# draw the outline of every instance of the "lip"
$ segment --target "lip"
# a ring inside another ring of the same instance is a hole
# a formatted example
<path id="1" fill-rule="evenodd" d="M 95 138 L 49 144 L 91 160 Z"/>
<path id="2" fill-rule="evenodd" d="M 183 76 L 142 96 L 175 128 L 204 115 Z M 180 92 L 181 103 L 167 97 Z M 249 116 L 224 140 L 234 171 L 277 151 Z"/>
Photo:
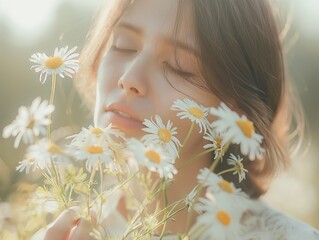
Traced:
<path id="1" fill-rule="evenodd" d="M 130 108 L 129 107 L 119 103 L 114 103 L 105 107 L 106 119 L 108 122 L 120 127 L 128 128 L 140 128 L 143 126 L 142 121 L 140 116 Z M 120 112 L 121 112 L 130 116 L 128 117 L 124 116 L 119 113 Z"/>

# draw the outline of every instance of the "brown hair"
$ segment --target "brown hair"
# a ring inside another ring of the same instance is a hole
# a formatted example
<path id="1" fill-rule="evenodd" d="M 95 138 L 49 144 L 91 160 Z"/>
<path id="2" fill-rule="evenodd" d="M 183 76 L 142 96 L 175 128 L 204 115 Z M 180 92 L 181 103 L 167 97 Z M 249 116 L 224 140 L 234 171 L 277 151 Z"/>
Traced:
<path id="1" fill-rule="evenodd" d="M 245 114 L 254 124 L 256 131 L 264 137 L 263 145 L 266 151 L 263 161 L 250 161 L 245 159 L 244 165 L 249 171 L 247 179 L 238 185 L 252 197 L 258 197 L 266 191 L 268 180 L 280 169 L 287 166 L 289 162 L 288 145 L 288 135 L 290 128 L 291 119 L 297 119 L 302 123 L 302 111 L 293 111 L 290 104 L 292 100 L 297 101 L 291 98 L 291 88 L 286 79 L 283 54 L 281 41 L 276 20 L 268 0 L 191 0 L 195 24 L 196 38 L 200 56 L 200 64 L 205 82 L 205 86 L 227 104 Z M 115 0 L 112 6 L 108 6 L 106 14 L 104 10 L 90 33 L 87 44 L 81 53 L 81 70 L 78 75 L 76 85 L 89 103 L 93 105 L 97 68 L 108 42 L 113 27 L 127 8 L 134 1 L 126 0 Z M 179 10 L 175 30 L 176 32 L 183 13 L 185 1 L 179 0 Z M 233 181 L 232 174 L 225 177 Z M 226 168 L 222 164 L 219 168 Z"/>

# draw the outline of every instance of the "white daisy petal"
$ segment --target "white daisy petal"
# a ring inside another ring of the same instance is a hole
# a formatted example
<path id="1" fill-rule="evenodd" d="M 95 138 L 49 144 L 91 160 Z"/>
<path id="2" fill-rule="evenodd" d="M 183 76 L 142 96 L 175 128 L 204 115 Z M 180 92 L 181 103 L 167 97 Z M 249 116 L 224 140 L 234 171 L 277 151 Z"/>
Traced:
<path id="1" fill-rule="evenodd" d="M 142 140 L 146 145 L 151 144 L 159 144 L 165 149 L 173 156 L 179 157 L 178 156 L 178 150 L 181 145 L 180 141 L 175 137 L 177 133 L 176 129 L 170 121 L 168 121 L 166 125 L 165 125 L 160 117 L 161 116 L 155 115 L 155 122 L 152 118 L 151 120 L 145 119 L 143 123 L 143 124 L 147 127 L 142 129 L 144 131 L 148 133 L 142 137 Z"/>
<path id="2" fill-rule="evenodd" d="M 261 146 L 262 141 L 263 137 L 255 132 L 255 129 L 252 122 L 244 115 L 240 116 L 235 112 L 233 111 L 222 102 L 219 108 L 211 108 L 209 113 L 219 118 L 210 124 L 212 128 L 220 132 L 223 132 L 223 143 L 225 144 L 229 142 L 240 145 L 240 149 L 242 154 L 247 155 L 250 160 L 261 159 L 263 154 L 265 151 Z"/>
<path id="3" fill-rule="evenodd" d="M 171 110 L 179 111 L 176 115 L 181 118 L 179 119 L 183 119 L 187 118 L 193 122 L 194 122 L 199 125 L 200 131 L 198 132 L 202 132 L 202 131 L 206 132 L 207 128 L 208 122 L 206 118 L 208 115 L 209 109 L 201 105 L 200 105 L 193 101 L 189 99 L 185 99 L 181 100 L 179 99 L 175 101 L 171 107 Z"/>
<path id="4" fill-rule="evenodd" d="M 156 172 L 158 173 L 160 178 L 172 179 L 177 172 L 177 171 L 174 165 L 175 161 L 175 158 L 173 158 L 164 151 L 160 145 L 150 145 L 146 146 L 141 142 L 136 139 L 130 139 L 128 142 L 128 148 L 133 154 L 138 164 L 149 169 L 149 171 Z"/>
<path id="5" fill-rule="evenodd" d="M 40 77 L 40 82 L 45 83 L 48 75 L 54 74 L 58 75 L 62 78 L 64 78 L 64 74 L 69 77 L 73 77 L 71 76 L 78 71 L 79 67 L 79 61 L 75 58 L 79 56 L 79 54 L 73 52 L 78 48 L 75 47 L 68 51 L 68 46 L 60 49 L 55 48 L 53 56 L 49 57 L 45 53 L 40 53 L 32 54 L 29 60 L 36 64 L 30 67 L 33 69 L 34 67 L 36 72 L 41 72 Z M 44 80 L 43 78 L 43 74 L 45 74 Z"/>
<path id="6" fill-rule="evenodd" d="M 29 108 L 22 106 L 19 108 L 17 117 L 12 123 L 4 128 L 2 136 L 5 138 L 7 138 L 11 136 L 16 137 L 14 144 L 14 147 L 17 148 L 21 140 L 22 139 L 25 144 L 32 144 L 33 142 L 34 136 L 39 136 L 41 132 L 41 134 L 45 134 L 45 126 L 48 126 L 51 122 L 48 117 L 54 110 L 54 106 L 48 104 L 48 101 L 44 100 L 42 103 L 40 97 L 34 99 Z"/>

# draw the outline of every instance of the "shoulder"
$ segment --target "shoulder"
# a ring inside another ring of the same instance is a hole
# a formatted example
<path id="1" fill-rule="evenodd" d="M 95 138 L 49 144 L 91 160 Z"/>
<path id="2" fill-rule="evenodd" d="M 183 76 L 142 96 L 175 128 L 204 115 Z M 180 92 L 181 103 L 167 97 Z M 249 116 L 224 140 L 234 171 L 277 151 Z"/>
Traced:
<path id="1" fill-rule="evenodd" d="M 248 237 L 247 239 L 262 240 L 270 239 L 275 240 L 299 240 L 303 239 L 312 240 L 319 240 L 319 231 L 311 226 L 304 223 L 294 218 L 276 210 L 272 208 L 262 201 L 261 200 L 254 201 L 250 209 L 248 209 L 241 219 L 241 223 L 243 227 L 245 235 Z"/>

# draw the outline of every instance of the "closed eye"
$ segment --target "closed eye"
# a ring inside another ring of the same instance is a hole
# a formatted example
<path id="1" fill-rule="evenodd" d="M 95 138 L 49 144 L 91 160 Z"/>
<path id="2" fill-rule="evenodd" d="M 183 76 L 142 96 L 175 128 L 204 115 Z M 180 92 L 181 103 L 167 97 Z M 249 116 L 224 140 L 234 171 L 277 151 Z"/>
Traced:
<path id="1" fill-rule="evenodd" d="M 138 51 L 134 49 L 132 49 L 120 48 L 114 45 L 113 44 L 110 48 L 111 50 L 119 52 L 128 53 L 135 53 Z"/>
<path id="2" fill-rule="evenodd" d="M 190 72 L 184 71 L 180 69 L 178 69 L 174 67 L 167 62 L 163 62 L 164 67 L 168 69 L 175 74 L 176 74 L 183 77 L 188 78 L 196 77 L 195 76 L 195 74 Z"/>

